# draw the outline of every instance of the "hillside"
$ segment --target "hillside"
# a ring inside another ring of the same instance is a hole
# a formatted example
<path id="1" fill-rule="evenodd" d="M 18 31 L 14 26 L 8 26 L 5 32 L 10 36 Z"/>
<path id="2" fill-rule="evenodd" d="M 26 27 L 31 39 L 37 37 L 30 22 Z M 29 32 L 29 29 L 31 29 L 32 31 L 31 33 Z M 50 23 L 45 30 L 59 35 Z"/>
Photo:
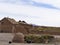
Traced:
<path id="1" fill-rule="evenodd" d="M 39 31 L 39 34 L 56 34 L 60 35 L 60 27 L 55 27 L 43 26 L 37 26 L 37 29 L 35 26 L 35 30 Z"/>
<path id="2" fill-rule="evenodd" d="M 47 34 L 60 35 L 60 27 L 54 27 L 44 26 L 40 26 L 33 24 L 28 24 L 27 22 L 19 20 L 18 22 L 15 20 L 11 18 L 5 17 L 1 20 L 0 21 L 0 32 L 3 33 L 9 33 L 20 32 L 24 34 Z"/>
<path id="3" fill-rule="evenodd" d="M 27 29 L 28 34 L 51 34 L 56 35 L 60 35 L 60 27 L 53 27 L 45 26 L 41 26 L 30 24 L 22 24 L 22 26 L 23 26 L 26 31 Z"/>

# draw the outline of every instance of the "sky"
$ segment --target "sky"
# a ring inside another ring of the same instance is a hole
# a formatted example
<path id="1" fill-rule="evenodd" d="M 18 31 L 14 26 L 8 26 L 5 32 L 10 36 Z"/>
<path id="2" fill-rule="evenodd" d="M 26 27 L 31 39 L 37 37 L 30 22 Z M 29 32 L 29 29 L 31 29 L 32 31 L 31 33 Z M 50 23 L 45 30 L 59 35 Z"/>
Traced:
<path id="1" fill-rule="evenodd" d="M 27 23 L 39 25 L 44 26 L 49 26 L 60 27 L 60 0 L 0 0 L 0 19 L 4 18 L 5 17 L 13 18 L 18 21 L 19 20 L 23 20 L 27 22 Z"/>

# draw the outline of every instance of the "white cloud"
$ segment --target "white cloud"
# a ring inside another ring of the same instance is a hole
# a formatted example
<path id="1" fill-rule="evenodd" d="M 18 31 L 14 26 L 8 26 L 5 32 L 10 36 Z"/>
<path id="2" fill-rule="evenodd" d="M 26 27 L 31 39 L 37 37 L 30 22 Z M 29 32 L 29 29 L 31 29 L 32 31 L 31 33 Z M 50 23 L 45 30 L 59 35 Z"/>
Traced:
<path id="1" fill-rule="evenodd" d="M 0 10 L 0 14 L 2 15 L 5 16 L 7 15 L 5 13 L 11 14 L 9 15 L 8 16 L 13 17 L 17 19 L 20 19 L 25 20 L 29 23 L 32 23 L 42 25 L 47 25 L 56 26 L 60 26 L 59 23 L 60 25 L 60 10 L 50 9 L 39 7 L 30 6 L 26 5 L 23 5 L 19 4 L 21 5 L 7 3 L 0 3 Z M 24 17 L 26 16 L 36 16 L 33 18 L 31 17 Z M 5 14 L 2 14 L 1 13 L 3 13 Z M 22 18 L 21 16 L 22 13 Z M 39 18 L 34 18 L 37 17 Z M 15 14 L 16 15 L 14 15 L 14 14 Z M 13 16 L 12 16 L 12 15 L 13 15 Z"/>
<path id="2" fill-rule="evenodd" d="M 38 2 L 42 2 L 48 4 L 50 4 L 59 8 L 60 8 L 60 0 L 32 0 Z"/>
<path id="3" fill-rule="evenodd" d="M 60 8 L 60 0 L 28 0 L 28 1 L 26 0 L 27 1 L 27 3 L 32 3 L 32 1 L 38 2 L 39 3 L 40 2 L 40 3 L 46 3 L 46 4 L 50 4 L 56 7 Z M 21 3 L 21 1 L 25 2 L 25 0 L 0 0 L 0 2 L 10 2 L 11 3 L 23 4 L 23 3 Z M 25 3 L 24 3 L 25 4 Z"/>
<path id="4" fill-rule="evenodd" d="M 51 3 L 51 0 L 33 0 L 31 1 L 40 2 L 47 3 Z"/>

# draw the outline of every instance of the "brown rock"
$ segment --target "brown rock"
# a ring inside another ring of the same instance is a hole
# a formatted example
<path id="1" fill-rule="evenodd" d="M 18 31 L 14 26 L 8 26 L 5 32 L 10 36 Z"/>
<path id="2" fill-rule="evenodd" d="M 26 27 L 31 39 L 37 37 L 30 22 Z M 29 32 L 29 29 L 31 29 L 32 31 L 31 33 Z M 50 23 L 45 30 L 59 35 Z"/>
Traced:
<path id="1" fill-rule="evenodd" d="M 15 43 L 24 43 L 24 37 L 23 33 L 16 33 L 12 41 Z"/>

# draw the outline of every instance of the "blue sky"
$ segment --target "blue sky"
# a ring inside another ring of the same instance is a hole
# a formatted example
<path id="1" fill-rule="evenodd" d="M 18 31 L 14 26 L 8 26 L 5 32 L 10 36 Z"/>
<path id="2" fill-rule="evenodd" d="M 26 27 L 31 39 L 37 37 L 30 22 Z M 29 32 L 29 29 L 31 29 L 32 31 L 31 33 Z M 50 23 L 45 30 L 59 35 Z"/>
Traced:
<path id="1" fill-rule="evenodd" d="M 24 20 L 28 23 L 30 23 L 38 25 L 52 26 L 60 27 L 60 0 L 0 0 L 0 19 L 2 19 L 4 17 L 8 17 L 13 18 L 18 21 L 19 20 Z"/>

